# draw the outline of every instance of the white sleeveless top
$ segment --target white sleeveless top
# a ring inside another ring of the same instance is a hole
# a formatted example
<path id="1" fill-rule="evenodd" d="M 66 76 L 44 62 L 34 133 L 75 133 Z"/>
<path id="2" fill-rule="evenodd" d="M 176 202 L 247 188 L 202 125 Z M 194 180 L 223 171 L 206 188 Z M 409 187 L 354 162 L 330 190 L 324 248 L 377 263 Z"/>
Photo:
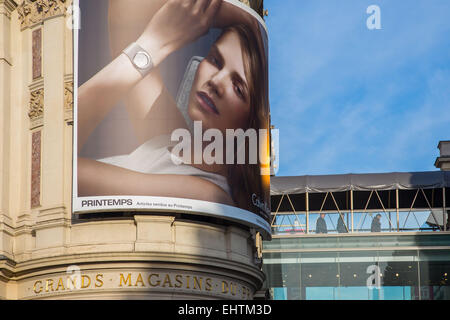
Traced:
<path id="1" fill-rule="evenodd" d="M 151 139 L 140 146 L 128 155 L 121 155 L 96 160 L 98 161 L 117 166 L 126 169 L 142 173 L 153 174 L 164 174 L 183 175 L 196 176 L 209 181 L 217 185 L 231 196 L 231 191 L 226 178 L 221 175 L 205 171 L 183 163 L 179 158 L 181 165 L 176 165 L 171 158 L 176 156 L 172 155 L 169 148 L 177 144 L 171 141 L 169 135 L 162 135 Z"/>

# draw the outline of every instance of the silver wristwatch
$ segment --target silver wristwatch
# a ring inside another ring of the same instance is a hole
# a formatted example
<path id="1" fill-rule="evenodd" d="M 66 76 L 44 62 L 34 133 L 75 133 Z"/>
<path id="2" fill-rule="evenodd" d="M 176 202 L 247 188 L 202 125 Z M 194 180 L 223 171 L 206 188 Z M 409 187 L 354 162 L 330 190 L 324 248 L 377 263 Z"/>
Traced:
<path id="1" fill-rule="evenodd" d="M 134 42 L 125 49 L 123 51 L 128 57 L 134 66 L 141 74 L 144 77 L 150 72 L 154 65 L 151 55 L 147 51 Z"/>

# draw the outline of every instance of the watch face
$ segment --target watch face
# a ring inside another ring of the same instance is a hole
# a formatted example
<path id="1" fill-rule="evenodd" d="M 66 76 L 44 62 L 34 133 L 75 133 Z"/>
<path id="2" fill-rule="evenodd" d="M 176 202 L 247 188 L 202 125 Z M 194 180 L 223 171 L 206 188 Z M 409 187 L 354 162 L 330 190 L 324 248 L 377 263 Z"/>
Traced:
<path id="1" fill-rule="evenodd" d="M 133 61 L 138 68 L 144 69 L 148 67 L 149 67 L 150 62 L 150 58 L 147 53 L 141 51 L 137 53 L 134 58 Z"/>

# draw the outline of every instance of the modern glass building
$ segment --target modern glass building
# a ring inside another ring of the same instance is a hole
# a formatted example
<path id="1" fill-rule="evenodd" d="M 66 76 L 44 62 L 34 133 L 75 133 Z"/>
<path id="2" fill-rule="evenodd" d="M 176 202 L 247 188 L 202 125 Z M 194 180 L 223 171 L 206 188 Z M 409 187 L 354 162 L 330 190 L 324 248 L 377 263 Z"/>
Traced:
<path id="1" fill-rule="evenodd" d="M 266 285 L 270 290 L 272 299 L 283 300 L 427 300 L 450 299 L 450 232 L 448 216 L 450 197 L 450 172 L 442 171 L 427 172 L 287 177 L 272 177 L 272 217 L 273 241 L 263 243 L 264 270 L 267 276 Z"/>

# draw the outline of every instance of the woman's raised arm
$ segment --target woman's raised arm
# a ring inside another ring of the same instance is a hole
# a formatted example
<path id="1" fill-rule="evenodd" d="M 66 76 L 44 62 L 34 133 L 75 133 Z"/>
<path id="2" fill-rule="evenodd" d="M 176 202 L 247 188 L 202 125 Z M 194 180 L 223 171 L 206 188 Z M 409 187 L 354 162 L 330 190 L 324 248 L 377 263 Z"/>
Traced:
<path id="1" fill-rule="evenodd" d="M 157 50 L 161 50 L 164 57 L 188 44 L 208 31 L 221 4 L 222 0 L 154 0 L 150 1 L 134 0 L 110 0 L 109 7 L 109 24 L 111 51 L 113 56 L 117 55 L 130 43 L 134 41 L 149 51 L 152 56 Z M 132 125 L 139 143 L 143 143 L 152 137 L 169 133 L 178 128 L 186 126 L 184 119 L 178 110 L 175 101 L 166 88 L 159 72 L 159 68 L 155 68 L 152 72 L 141 81 L 127 94 L 125 102 Z"/>
<path id="2" fill-rule="evenodd" d="M 108 24 L 110 35 L 110 43 L 111 53 L 113 58 L 117 57 L 129 44 L 137 39 L 143 32 L 148 24 L 156 13 L 168 0 L 153 0 L 149 1 L 137 0 L 109 0 L 108 15 Z"/>
<path id="3" fill-rule="evenodd" d="M 142 76 L 134 67 L 129 59 L 124 55 L 120 55 L 99 72 L 81 86 L 78 91 L 78 152 L 80 152 L 82 147 L 85 143 L 91 133 L 117 102 L 135 85 L 141 80 Z"/>
<path id="4" fill-rule="evenodd" d="M 173 118 L 177 111 L 175 103 L 166 90 L 158 68 L 154 68 L 150 73 L 129 91 L 124 100 L 125 104 L 137 141 L 141 144 L 145 142 L 152 137 L 164 134 L 177 128 L 183 127 L 184 123 Z M 110 47 L 112 56 L 116 57 L 132 42 L 139 38 L 148 24 L 159 9 L 165 4 L 167 0 L 154 0 L 150 1 L 134 0 L 109 0 L 108 17 Z"/>
<path id="5" fill-rule="evenodd" d="M 135 42 L 149 52 L 156 67 L 170 54 L 207 32 L 220 5 L 223 0 L 168 0 L 155 14 L 145 28 L 143 32 Z M 78 97 L 78 150 L 80 151 L 90 134 L 116 103 L 120 101 L 128 91 L 136 85 L 142 78 L 140 74 L 125 55 L 120 54 L 102 70 L 80 87 Z"/>

